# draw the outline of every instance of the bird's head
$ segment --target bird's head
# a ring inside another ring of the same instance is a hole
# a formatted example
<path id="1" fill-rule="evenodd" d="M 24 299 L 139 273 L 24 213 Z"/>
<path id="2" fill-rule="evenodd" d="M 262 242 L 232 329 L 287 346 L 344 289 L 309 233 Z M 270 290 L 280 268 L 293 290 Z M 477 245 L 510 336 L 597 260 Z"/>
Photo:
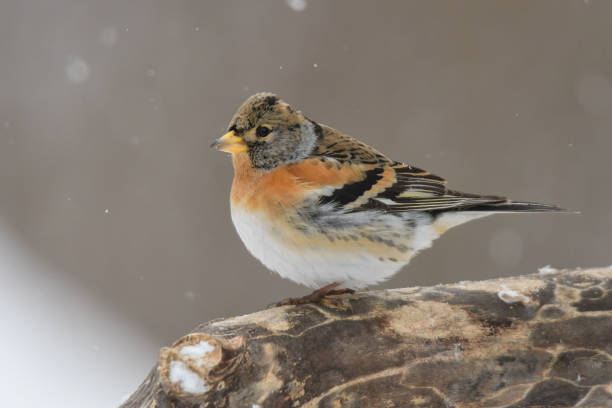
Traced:
<path id="1" fill-rule="evenodd" d="M 300 111 L 295 111 L 287 104 L 271 93 L 258 93 L 248 98 L 239 108 L 230 122 L 227 133 L 215 141 L 211 147 L 234 154 L 248 154 L 253 167 L 257 169 L 270 170 L 283 163 L 291 163 L 302 159 L 308 156 L 316 143 L 320 129 L 318 125 L 307 118 Z"/>

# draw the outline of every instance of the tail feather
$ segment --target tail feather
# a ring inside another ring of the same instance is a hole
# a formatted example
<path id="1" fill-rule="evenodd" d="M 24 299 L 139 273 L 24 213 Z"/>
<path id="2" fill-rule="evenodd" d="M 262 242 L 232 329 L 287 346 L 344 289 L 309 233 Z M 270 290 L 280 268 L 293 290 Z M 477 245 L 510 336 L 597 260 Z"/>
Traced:
<path id="1" fill-rule="evenodd" d="M 565 209 L 555 205 L 543 204 L 530 202 L 508 201 L 504 201 L 502 202 L 481 203 L 461 209 L 463 211 L 469 211 L 500 212 L 545 212 L 568 213 L 580 213 L 578 212 Z"/>

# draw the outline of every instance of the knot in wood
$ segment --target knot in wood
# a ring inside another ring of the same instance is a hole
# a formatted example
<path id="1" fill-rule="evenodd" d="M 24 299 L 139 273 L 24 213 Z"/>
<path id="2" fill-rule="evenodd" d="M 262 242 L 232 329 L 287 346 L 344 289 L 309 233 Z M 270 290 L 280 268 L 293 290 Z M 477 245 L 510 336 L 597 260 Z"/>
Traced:
<path id="1" fill-rule="evenodd" d="M 191 333 L 178 340 L 170 347 L 161 348 L 160 353 L 158 370 L 162 386 L 167 393 L 179 398 L 189 399 L 201 397 L 216 386 L 232 371 L 239 360 L 235 352 L 243 346 L 244 340 L 241 336 L 225 341 L 204 333 Z"/>

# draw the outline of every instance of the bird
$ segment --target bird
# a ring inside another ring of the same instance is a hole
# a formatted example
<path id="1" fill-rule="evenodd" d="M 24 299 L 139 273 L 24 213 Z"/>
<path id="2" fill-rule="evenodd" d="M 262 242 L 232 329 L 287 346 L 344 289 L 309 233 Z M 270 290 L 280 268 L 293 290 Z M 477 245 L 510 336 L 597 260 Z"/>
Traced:
<path id="1" fill-rule="evenodd" d="M 449 188 L 445 179 L 415 166 L 391 159 L 368 145 L 329 126 L 314 121 L 272 93 L 262 92 L 249 97 L 238 109 L 230 121 L 227 132 L 210 146 L 231 155 L 234 173 L 230 196 L 231 218 L 239 236 L 250 253 L 269 269 L 290 280 L 314 289 L 313 293 L 303 297 L 286 299 L 275 305 L 298 304 L 320 302 L 383 282 L 395 274 L 417 254 L 452 227 L 496 213 L 551 212 L 568 212 L 558 206 L 531 202 L 515 201 L 500 196 L 463 193 Z"/>

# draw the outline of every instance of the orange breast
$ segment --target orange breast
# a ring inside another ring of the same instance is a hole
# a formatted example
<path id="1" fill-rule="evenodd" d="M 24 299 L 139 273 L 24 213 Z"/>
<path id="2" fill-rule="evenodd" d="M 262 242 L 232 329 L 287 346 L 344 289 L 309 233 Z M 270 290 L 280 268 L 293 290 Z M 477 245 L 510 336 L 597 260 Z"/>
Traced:
<path id="1" fill-rule="evenodd" d="M 235 174 L 232 186 L 231 199 L 232 205 L 243 207 L 250 211 L 266 210 L 271 211 L 277 211 L 280 207 L 291 206 L 303 198 L 310 191 L 309 186 L 299 182 L 296 177 L 289 173 L 284 168 L 279 168 L 272 171 L 264 171 L 252 168 L 248 155 L 245 153 L 233 154 L 233 162 Z"/>
<path id="2" fill-rule="evenodd" d="M 337 187 L 350 182 L 357 181 L 363 178 L 363 170 L 356 166 L 346 165 L 338 167 L 336 165 L 330 166 L 317 159 L 309 159 L 293 164 L 283 164 L 271 171 L 264 171 L 252 168 L 248 155 L 245 153 L 233 154 L 233 163 L 235 175 L 232 187 L 231 197 L 232 205 L 239 206 L 252 211 L 259 210 L 277 211 L 283 208 L 294 206 L 309 195 L 326 186 Z"/>

